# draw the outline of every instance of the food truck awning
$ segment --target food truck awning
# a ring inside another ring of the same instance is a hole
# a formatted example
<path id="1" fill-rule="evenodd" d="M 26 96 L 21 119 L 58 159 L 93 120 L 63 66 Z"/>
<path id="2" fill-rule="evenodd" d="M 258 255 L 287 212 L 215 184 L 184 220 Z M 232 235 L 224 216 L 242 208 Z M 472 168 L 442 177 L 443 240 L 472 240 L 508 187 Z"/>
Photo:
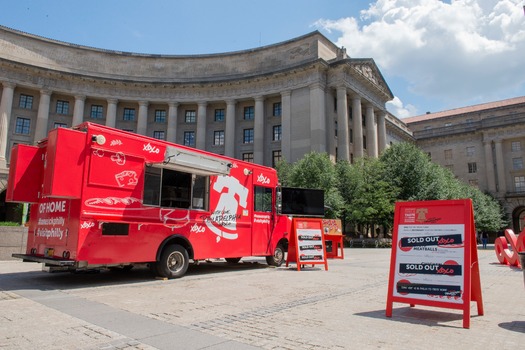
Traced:
<path id="1" fill-rule="evenodd" d="M 227 160 L 212 156 L 189 151 L 188 150 L 172 146 L 168 146 L 165 153 L 164 162 L 157 165 L 170 169 L 179 171 L 190 172 L 200 175 L 229 175 L 232 163 Z"/>

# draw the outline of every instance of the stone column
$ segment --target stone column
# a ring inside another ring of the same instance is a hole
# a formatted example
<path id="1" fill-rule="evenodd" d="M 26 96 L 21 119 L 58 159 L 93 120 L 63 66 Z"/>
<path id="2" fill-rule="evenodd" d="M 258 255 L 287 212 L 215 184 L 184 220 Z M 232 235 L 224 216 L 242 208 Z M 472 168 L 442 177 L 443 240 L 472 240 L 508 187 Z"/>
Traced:
<path id="1" fill-rule="evenodd" d="M 170 142 L 175 143 L 176 141 L 176 130 L 178 115 L 178 103 L 176 103 L 172 102 L 168 104 L 169 106 L 168 114 L 167 127 L 167 141 Z"/>
<path id="2" fill-rule="evenodd" d="M 386 112 L 382 111 L 381 110 L 377 116 L 378 137 L 378 141 L 379 153 L 380 154 L 387 148 L 386 127 Z"/>
<path id="3" fill-rule="evenodd" d="M 198 102 L 197 120 L 196 141 L 196 149 L 206 150 L 206 112 L 207 102 Z"/>
<path id="4" fill-rule="evenodd" d="M 71 126 L 75 126 L 80 124 L 83 122 L 84 112 L 85 100 L 86 96 L 77 95 L 76 97 L 75 95 L 75 102 L 73 115 L 72 124 Z"/>
<path id="5" fill-rule="evenodd" d="M 106 122 L 106 126 L 112 127 L 115 128 L 116 126 L 116 120 L 117 108 L 118 100 L 116 99 L 107 99 L 107 109 Z"/>
<path id="6" fill-rule="evenodd" d="M 374 109 L 372 105 L 367 105 L 366 110 L 366 123 L 367 145 L 367 150 L 368 156 L 376 158 L 378 157 L 377 138 L 377 128 L 375 122 L 375 118 Z"/>
<path id="7" fill-rule="evenodd" d="M 503 155 L 502 144 L 502 140 L 499 140 L 495 141 L 495 152 L 496 160 L 497 176 L 498 182 L 497 191 L 504 194 L 507 191 L 505 175 L 505 169 L 504 162 L 505 160 Z"/>
<path id="8" fill-rule="evenodd" d="M 47 90 L 40 90 L 40 99 L 37 116 L 34 140 L 38 141 L 46 137 L 47 137 L 49 115 L 51 91 Z"/>
<path id="9" fill-rule="evenodd" d="M 343 160 L 350 161 L 349 141 L 349 132 L 347 95 L 347 91 L 345 87 L 338 87 L 337 90 L 337 118 L 338 122 L 337 143 L 337 151 L 338 159 Z"/>
<path id="10" fill-rule="evenodd" d="M 288 162 L 292 162 L 291 135 L 291 91 L 282 91 L 281 94 L 281 108 L 282 106 L 281 115 L 281 126 L 282 130 L 281 149 L 282 159 Z"/>
<path id="11" fill-rule="evenodd" d="M 327 151 L 326 142 L 326 127 L 325 104 L 325 95 L 323 85 L 319 83 L 310 85 L 310 140 L 311 150 L 317 152 L 324 153 Z"/>
<path id="12" fill-rule="evenodd" d="M 489 192 L 494 193 L 496 192 L 496 187 L 494 167 L 494 163 L 492 151 L 492 142 L 488 139 L 483 141 L 485 157 L 487 183 Z"/>
<path id="13" fill-rule="evenodd" d="M 235 116 L 236 100 L 227 100 L 226 103 L 225 129 L 225 155 L 229 157 L 235 157 Z"/>
<path id="14" fill-rule="evenodd" d="M 10 82 L 3 82 L 2 84 L 3 88 L 0 106 L 0 168 L 6 168 L 7 148 L 7 141 L 9 133 L 9 123 L 11 118 L 12 106 L 14 94 L 15 84 Z"/>
<path id="15" fill-rule="evenodd" d="M 354 154 L 355 158 L 363 157 L 363 139 L 362 120 L 361 99 L 358 95 L 352 98 L 352 107 L 353 129 L 353 144 Z"/>
<path id="16" fill-rule="evenodd" d="M 254 146 L 253 144 L 254 152 L 254 163 L 259 164 L 264 164 L 264 96 L 256 96 L 255 99 L 254 124 Z"/>
<path id="17" fill-rule="evenodd" d="M 137 125 L 137 134 L 143 135 L 147 135 L 148 110 L 149 101 L 140 101 L 138 102 L 139 106 Z"/>

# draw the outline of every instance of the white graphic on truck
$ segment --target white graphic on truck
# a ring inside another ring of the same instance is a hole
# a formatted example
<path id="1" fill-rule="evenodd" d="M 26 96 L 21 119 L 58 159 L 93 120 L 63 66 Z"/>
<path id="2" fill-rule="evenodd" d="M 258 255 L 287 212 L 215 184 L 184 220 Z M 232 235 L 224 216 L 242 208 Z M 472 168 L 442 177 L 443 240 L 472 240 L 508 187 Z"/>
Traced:
<path id="1" fill-rule="evenodd" d="M 237 219 L 240 218 L 239 207 L 246 209 L 247 205 L 248 189 L 242 185 L 238 180 L 233 177 L 227 176 L 219 176 L 211 189 L 221 194 L 216 207 L 212 212 L 211 216 L 205 220 L 206 225 L 217 237 L 216 241 L 219 242 L 222 237 L 226 239 L 233 240 L 238 238 L 238 234 L 236 231 L 237 223 Z"/>

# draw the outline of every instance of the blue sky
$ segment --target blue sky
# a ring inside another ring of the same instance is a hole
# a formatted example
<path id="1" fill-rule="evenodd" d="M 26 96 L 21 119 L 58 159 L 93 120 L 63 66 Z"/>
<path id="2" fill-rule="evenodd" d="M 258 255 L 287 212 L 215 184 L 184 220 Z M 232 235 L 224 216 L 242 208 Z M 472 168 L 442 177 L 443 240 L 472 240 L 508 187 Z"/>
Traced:
<path id="1" fill-rule="evenodd" d="M 396 98 L 386 105 L 390 111 L 400 118 L 521 96 L 525 96 L 525 18 L 522 0 L 378 0 L 374 1 L 344 0 L 95 0 L 88 1 L 64 0 L 0 0 L 0 25 L 60 41 L 112 50 L 143 53 L 181 55 L 227 52 L 250 49 L 287 40 L 318 30 L 339 46 L 344 46 L 351 57 L 374 59 Z"/>

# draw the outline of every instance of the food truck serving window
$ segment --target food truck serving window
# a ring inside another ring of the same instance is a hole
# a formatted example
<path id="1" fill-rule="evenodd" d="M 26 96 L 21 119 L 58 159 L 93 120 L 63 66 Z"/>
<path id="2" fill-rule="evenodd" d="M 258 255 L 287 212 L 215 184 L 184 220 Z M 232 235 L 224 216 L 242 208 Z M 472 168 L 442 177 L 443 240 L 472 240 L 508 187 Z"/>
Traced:
<path id="1" fill-rule="evenodd" d="M 208 210 L 209 184 L 209 177 L 158 167 L 146 166 L 143 203 L 147 205 L 153 205 L 167 207 Z"/>

